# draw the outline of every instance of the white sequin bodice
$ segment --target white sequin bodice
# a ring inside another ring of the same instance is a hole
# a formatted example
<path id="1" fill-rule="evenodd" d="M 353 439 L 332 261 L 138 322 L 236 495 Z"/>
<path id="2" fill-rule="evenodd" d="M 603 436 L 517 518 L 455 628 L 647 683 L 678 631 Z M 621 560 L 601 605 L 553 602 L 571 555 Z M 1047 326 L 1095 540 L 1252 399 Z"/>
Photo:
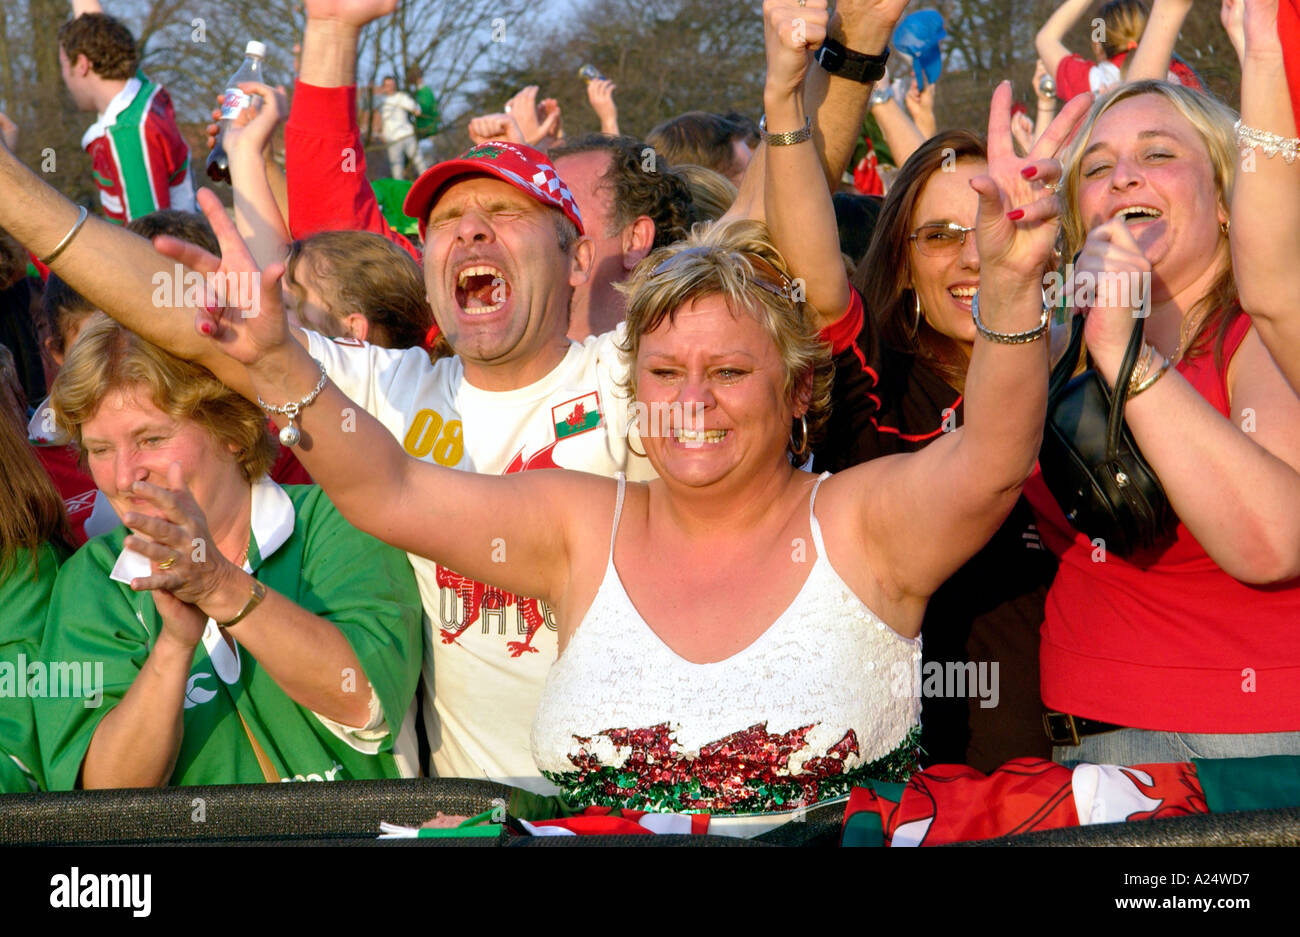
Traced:
<path id="1" fill-rule="evenodd" d="M 836 779 L 878 762 L 884 777 L 913 765 L 920 708 L 911 677 L 922 653 L 919 639 L 905 639 L 879 619 L 847 586 L 829 563 L 814 509 L 816 486 L 810 499 L 810 527 L 816 551 L 805 583 L 788 608 L 748 647 L 725 660 L 702 664 L 687 662 L 664 644 L 632 605 L 610 557 L 598 594 L 564 652 L 550 670 L 532 732 L 533 753 L 539 768 L 575 798 L 596 803 L 622 798 L 624 805 L 668 809 L 771 809 L 790 800 L 816 800 Z M 625 488 L 620 476 L 614 527 L 615 536 Z"/>

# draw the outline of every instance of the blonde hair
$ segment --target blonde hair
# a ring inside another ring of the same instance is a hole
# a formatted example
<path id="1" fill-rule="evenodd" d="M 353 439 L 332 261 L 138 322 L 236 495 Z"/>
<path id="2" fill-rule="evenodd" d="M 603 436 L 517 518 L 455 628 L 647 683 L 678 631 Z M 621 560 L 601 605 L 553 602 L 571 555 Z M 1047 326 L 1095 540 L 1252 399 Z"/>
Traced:
<path id="1" fill-rule="evenodd" d="M 1119 55 L 1137 48 L 1147 23 L 1149 12 L 1147 6 L 1139 0 L 1112 0 L 1101 7 L 1099 15 L 1104 27 L 1104 39 L 1099 43 L 1107 59 L 1112 59 Z"/>
<path id="2" fill-rule="evenodd" d="M 146 389 L 153 404 L 173 419 L 193 422 L 203 428 L 214 440 L 235 447 L 237 462 L 246 480 L 251 482 L 269 471 L 277 452 L 268 432 L 266 416 L 258 407 L 229 389 L 205 369 L 167 353 L 104 315 L 98 313 L 76 340 L 52 388 L 50 402 L 57 422 L 80 448 L 83 423 L 93 418 L 103 401 L 114 390 L 133 386 Z"/>
<path id="3" fill-rule="evenodd" d="M 689 218 L 691 224 L 713 222 L 722 217 L 732 205 L 738 194 L 738 188 L 729 179 L 716 171 L 699 165 L 684 163 L 669 168 L 668 173 L 678 176 L 691 193 L 692 207 Z"/>
<path id="4" fill-rule="evenodd" d="M 822 340 L 803 303 L 772 292 L 783 284 L 773 283 L 764 268 L 773 267 L 787 286 L 790 282 L 788 268 L 771 241 L 766 227 L 761 222 L 744 220 L 699 227 L 687 238 L 654 252 L 640 263 L 629 280 L 617 287 L 627 295 L 626 332 L 618 347 L 631 362 L 624 388 L 632 397 L 636 396 L 635 365 L 643 335 L 656 330 L 665 319 L 672 323 L 678 311 L 695 299 L 718 295 L 724 297 L 733 311 L 749 311 L 775 344 L 785 369 L 784 393 L 793 401 L 797 385 L 811 373 L 812 385 L 806 418 L 809 439 L 814 439 L 829 415 L 833 369 L 828 346 Z M 665 263 L 682 258 L 665 268 Z"/>
<path id="5" fill-rule="evenodd" d="M 1082 162 L 1096 125 L 1102 115 L 1122 101 L 1148 94 L 1161 96 L 1194 128 L 1207 148 L 1219 200 L 1225 208 L 1230 205 L 1238 155 L 1235 143 L 1235 112 L 1218 100 L 1193 89 L 1160 80 L 1143 80 L 1116 86 L 1096 100 L 1063 155 L 1064 187 L 1062 194 L 1062 219 L 1063 257 L 1074 257 L 1083 246 L 1088 234 L 1079 206 L 1079 193 Z M 1190 311 L 1192 315 L 1206 313 L 1184 349 L 1185 356 L 1191 357 L 1204 352 L 1207 339 L 1216 332 L 1216 357 L 1220 354 L 1226 332 L 1240 312 L 1230 250 L 1221 242 L 1224 267 L 1209 291 Z"/>

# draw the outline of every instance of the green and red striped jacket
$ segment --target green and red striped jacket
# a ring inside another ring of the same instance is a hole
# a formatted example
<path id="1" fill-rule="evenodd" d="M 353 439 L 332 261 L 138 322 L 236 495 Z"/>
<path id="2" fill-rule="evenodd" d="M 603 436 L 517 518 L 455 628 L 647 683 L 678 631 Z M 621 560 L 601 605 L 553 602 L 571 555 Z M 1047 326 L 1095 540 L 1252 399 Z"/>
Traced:
<path id="1" fill-rule="evenodd" d="M 166 90 L 139 71 L 114 98 L 99 119 L 83 136 L 82 145 L 91 156 L 94 179 L 99 192 L 103 213 L 111 220 L 122 223 L 157 210 L 171 208 L 189 211 L 197 211 L 190 171 L 190 152 L 176 125 L 172 104 Z"/>

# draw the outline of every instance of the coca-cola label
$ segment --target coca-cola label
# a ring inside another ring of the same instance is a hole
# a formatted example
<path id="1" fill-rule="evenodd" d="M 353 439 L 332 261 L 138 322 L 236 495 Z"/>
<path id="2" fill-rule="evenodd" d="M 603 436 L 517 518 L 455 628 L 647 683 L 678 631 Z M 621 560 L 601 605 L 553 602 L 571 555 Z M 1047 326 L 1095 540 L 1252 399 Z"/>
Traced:
<path id="1" fill-rule="evenodd" d="M 221 120 L 235 119 L 240 112 L 251 104 L 252 96 L 243 92 L 238 87 L 225 89 L 221 104 Z"/>

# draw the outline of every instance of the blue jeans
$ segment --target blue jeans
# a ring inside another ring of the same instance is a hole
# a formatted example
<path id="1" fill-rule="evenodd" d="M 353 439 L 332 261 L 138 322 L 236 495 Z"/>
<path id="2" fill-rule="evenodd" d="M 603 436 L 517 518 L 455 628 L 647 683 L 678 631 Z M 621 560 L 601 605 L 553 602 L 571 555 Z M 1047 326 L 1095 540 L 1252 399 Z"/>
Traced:
<path id="1" fill-rule="evenodd" d="M 1133 729 L 1123 729 L 1083 737 L 1079 746 L 1054 746 L 1053 761 L 1070 767 L 1079 762 L 1120 765 L 1133 765 L 1189 761 L 1196 758 L 1226 758 L 1274 755 L 1300 755 L 1300 732 L 1231 734 L 1183 733 Z"/>

